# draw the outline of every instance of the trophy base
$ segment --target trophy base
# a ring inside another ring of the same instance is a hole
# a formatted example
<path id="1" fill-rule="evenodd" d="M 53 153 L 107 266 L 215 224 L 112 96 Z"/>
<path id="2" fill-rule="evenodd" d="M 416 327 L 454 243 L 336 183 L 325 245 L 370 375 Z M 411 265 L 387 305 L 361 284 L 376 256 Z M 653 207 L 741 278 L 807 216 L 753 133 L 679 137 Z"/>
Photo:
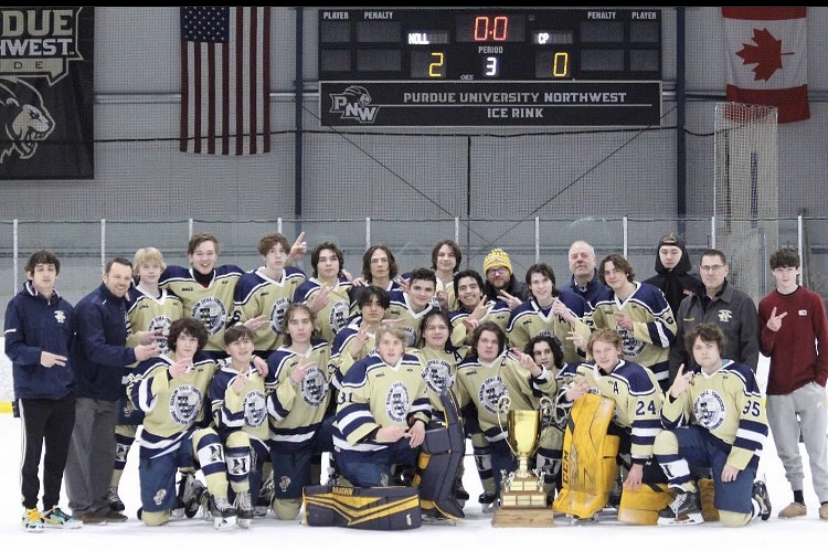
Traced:
<path id="1" fill-rule="evenodd" d="M 495 509 L 493 518 L 491 524 L 495 527 L 545 528 L 555 526 L 554 519 L 554 513 L 552 509 L 547 507 L 540 508 L 532 507 L 499 507 Z"/>

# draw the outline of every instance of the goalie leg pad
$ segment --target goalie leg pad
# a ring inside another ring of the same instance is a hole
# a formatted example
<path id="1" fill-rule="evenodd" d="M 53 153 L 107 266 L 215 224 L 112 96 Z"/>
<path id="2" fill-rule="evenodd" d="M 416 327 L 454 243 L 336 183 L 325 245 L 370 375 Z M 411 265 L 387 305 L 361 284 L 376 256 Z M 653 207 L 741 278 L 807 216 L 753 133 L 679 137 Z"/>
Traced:
<path id="1" fill-rule="evenodd" d="M 562 489 L 555 500 L 553 506 L 555 511 L 582 518 L 590 518 L 605 506 L 616 476 L 616 458 L 620 441 L 617 436 L 608 435 L 607 431 L 614 413 L 615 406 L 613 401 L 593 394 L 587 394 L 575 402 L 566 428 L 562 453 Z"/>
<path id="2" fill-rule="evenodd" d="M 360 529 L 390 531 L 415 529 L 421 526 L 422 516 L 417 489 L 410 487 L 380 487 L 362 488 L 335 486 L 306 486 L 303 491 L 303 500 L 305 508 L 305 523 L 310 526 L 336 526 Z"/>
<path id="3" fill-rule="evenodd" d="M 669 506 L 674 499 L 667 485 L 663 483 L 655 484 L 648 484 L 644 483 L 635 491 L 624 489 L 621 496 L 621 500 L 618 512 L 618 519 L 623 522 L 639 525 L 657 525 L 659 511 Z"/>

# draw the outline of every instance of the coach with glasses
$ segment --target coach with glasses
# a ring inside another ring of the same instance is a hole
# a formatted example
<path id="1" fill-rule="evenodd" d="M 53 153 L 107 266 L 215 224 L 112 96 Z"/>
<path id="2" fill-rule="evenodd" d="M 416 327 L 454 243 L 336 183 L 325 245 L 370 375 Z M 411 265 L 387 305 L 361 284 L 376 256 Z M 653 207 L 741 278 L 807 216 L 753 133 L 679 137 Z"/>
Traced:
<path id="1" fill-rule="evenodd" d="M 749 296 L 733 287 L 727 280 L 729 269 L 725 254 L 718 249 L 709 249 L 702 254 L 700 265 L 700 275 L 705 288 L 705 294 L 687 296 L 680 304 L 676 318 L 678 329 L 675 341 L 670 352 L 670 364 L 669 379 L 672 384 L 681 363 L 685 365 L 685 372 L 691 367 L 696 367 L 684 344 L 684 335 L 700 323 L 711 322 L 717 324 L 725 334 L 726 342 L 722 351 L 722 358 L 729 359 L 749 366 L 755 372 L 757 367 L 759 352 L 757 326 L 757 309 L 755 303 Z"/>

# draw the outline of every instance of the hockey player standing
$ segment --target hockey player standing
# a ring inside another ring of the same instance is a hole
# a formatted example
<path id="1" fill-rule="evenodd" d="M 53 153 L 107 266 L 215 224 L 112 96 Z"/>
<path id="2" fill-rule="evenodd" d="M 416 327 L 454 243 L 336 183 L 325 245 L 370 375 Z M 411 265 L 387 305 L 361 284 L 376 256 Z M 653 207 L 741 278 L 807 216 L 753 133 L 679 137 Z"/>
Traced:
<path id="1" fill-rule="evenodd" d="M 623 356 L 626 360 L 637 363 L 651 370 L 662 389 L 666 389 L 668 385 L 670 347 L 673 343 L 677 326 L 672 312 L 661 290 L 649 284 L 634 282 L 635 273 L 632 266 L 626 258 L 618 254 L 611 254 L 603 259 L 598 268 L 599 279 L 609 287 L 597 295 L 594 300 L 592 318 L 595 328 L 606 328 L 618 332 L 621 336 L 623 344 Z"/>

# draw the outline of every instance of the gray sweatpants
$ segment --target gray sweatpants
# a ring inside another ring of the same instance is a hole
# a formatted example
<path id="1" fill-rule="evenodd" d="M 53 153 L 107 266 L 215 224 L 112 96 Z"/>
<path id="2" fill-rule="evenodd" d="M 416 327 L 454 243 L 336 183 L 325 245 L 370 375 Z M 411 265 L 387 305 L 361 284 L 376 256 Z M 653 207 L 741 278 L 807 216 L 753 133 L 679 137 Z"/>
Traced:
<path id="1" fill-rule="evenodd" d="M 804 472 L 799 447 L 799 431 L 797 425 L 797 415 L 809 461 L 814 489 L 820 503 L 828 502 L 828 447 L 826 437 L 826 429 L 828 425 L 828 415 L 826 411 L 826 389 L 815 382 L 811 382 L 786 395 L 767 395 L 768 422 L 772 432 L 778 455 L 785 469 L 786 477 L 794 491 L 803 490 Z"/>
<path id="2" fill-rule="evenodd" d="M 64 479 L 72 515 L 80 519 L 86 516 L 103 516 L 109 509 L 106 495 L 110 484 L 116 452 L 115 427 L 118 420 L 117 402 L 78 398 L 76 404 L 75 423 L 66 467 Z"/>

